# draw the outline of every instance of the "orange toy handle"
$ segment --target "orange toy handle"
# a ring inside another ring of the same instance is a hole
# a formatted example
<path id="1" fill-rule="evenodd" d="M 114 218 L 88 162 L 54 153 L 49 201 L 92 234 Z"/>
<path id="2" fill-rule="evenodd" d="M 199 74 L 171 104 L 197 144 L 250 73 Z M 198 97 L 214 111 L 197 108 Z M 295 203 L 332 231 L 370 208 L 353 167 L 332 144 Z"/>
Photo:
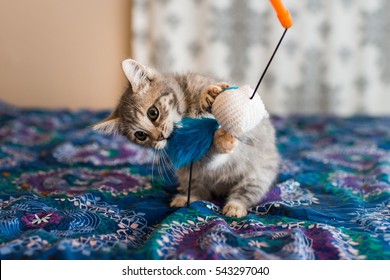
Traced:
<path id="1" fill-rule="evenodd" d="M 281 1 L 282 0 L 270 0 L 271 3 L 275 11 L 282 26 L 287 29 L 291 27 L 293 24 L 293 20 L 289 12 L 285 7 Z"/>

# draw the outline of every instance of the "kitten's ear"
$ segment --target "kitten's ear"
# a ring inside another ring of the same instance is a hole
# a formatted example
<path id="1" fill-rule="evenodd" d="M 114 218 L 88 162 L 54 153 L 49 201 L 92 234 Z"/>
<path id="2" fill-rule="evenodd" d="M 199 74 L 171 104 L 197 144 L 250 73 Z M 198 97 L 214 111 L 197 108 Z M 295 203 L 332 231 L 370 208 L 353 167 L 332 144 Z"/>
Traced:
<path id="1" fill-rule="evenodd" d="M 100 132 L 107 134 L 119 134 L 119 119 L 114 113 L 107 118 L 99 123 L 94 125 L 92 128 L 93 129 Z"/>
<path id="2" fill-rule="evenodd" d="M 137 93 L 142 86 L 145 82 L 148 82 L 153 79 L 156 74 L 155 70 L 147 67 L 131 59 L 127 59 L 123 61 L 122 62 L 122 68 L 133 89 L 133 92 Z"/>

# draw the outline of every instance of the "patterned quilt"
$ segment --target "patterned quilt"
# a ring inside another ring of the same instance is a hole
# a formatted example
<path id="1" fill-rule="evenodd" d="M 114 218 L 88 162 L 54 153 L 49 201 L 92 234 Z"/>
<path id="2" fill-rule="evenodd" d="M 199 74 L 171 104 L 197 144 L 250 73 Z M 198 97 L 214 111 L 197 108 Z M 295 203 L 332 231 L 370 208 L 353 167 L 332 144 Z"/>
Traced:
<path id="1" fill-rule="evenodd" d="M 159 156 L 130 143 L 123 138 L 102 135 L 91 130 L 90 126 L 107 116 L 108 111 L 83 111 L 23 109 L 0 103 L 0 259 L 390 259 L 390 117 L 357 117 L 347 118 L 311 116 L 273 117 L 273 122 L 277 130 L 278 147 L 283 159 L 279 176 L 272 190 L 243 218 L 232 218 L 221 215 L 222 201 L 199 201 L 191 204 L 190 208 L 168 208 L 169 201 L 176 192 L 176 178 L 161 162 L 153 164 Z"/>

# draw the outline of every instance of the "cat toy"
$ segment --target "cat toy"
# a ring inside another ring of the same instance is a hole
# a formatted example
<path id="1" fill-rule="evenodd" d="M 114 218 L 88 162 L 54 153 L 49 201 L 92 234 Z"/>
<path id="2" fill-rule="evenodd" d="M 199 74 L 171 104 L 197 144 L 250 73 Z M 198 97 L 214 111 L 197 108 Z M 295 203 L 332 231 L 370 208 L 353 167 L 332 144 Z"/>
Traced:
<path id="1" fill-rule="evenodd" d="M 220 128 L 230 133 L 235 137 L 238 138 L 258 125 L 262 119 L 269 116 L 260 97 L 256 93 L 283 39 L 288 29 L 292 26 L 293 22 L 291 15 L 280 0 L 270 0 L 273 7 L 281 24 L 285 29 L 275 49 L 254 90 L 248 86 L 236 87 L 236 86 L 225 89 L 215 98 L 210 111 L 215 118 L 185 118 L 178 124 L 178 128 L 174 130 L 168 142 L 166 150 L 174 167 L 178 169 L 182 167 L 189 166 L 189 182 L 187 203 L 187 207 L 189 207 L 191 193 L 192 171 L 193 162 L 200 160 L 212 146 L 215 132 Z"/>

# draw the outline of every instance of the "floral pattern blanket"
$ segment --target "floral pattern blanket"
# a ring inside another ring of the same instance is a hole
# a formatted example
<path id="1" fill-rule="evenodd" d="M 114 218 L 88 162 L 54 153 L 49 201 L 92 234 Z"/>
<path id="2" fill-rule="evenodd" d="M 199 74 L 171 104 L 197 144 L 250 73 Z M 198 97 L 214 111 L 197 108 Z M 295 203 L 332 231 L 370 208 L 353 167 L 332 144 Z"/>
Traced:
<path id="1" fill-rule="evenodd" d="M 222 200 L 193 202 L 189 208 L 169 208 L 169 201 L 176 192 L 175 177 L 170 170 L 157 163 L 153 164 L 158 155 L 130 143 L 123 138 L 103 135 L 91 130 L 91 126 L 108 115 L 108 111 L 80 111 L 23 109 L 0 103 L 0 259 L 390 259 L 390 117 L 355 117 L 349 118 L 309 116 L 276 117 L 272 119 L 277 131 L 278 147 L 283 159 L 279 176 L 272 189 L 243 219 L 232 218 L 221 215 Z"/>

